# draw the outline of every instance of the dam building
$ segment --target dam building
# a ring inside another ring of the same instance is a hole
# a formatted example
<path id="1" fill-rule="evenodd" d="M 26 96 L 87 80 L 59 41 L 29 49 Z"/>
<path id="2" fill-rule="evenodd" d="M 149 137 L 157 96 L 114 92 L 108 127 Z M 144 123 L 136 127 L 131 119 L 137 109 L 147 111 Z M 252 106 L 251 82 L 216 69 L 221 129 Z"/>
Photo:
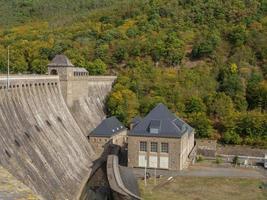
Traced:
<path id="1" fill-rule="evenodd" d="M 190 157 L 194 152 L 195 148 L 194 143 L 194 129 L 182 120 L 169 111 L 167 107 L 160 103 L 153 109 L 150 112 L 147 116 L 142 119 L 136 117 L 131 126 L 132 128 L 128 136 L 128 167 L 143 167 L 176 170 L 181 170 L 186 168 L 190 162 Z"/>
<path id="2" fill-rule="evenodd" d="M 49 75 L 11 75 L 8 80 L 6 76 L 0 76 L 0 165 L 17 179 L 27 186 L 43 200 L 87 200 L 91 199 L 89 189 L 98 195 L 97 190 L 101 191 L 101 183 L 105 181 L 110 189 L 111 198 L 105 199 L 118 199 L 122 196 L 131 199 L 140 199 L 135 189 L 127 186 L 129 180 L 124 180 L 124 167 L 122 170 L 118 162 L 118 158 L 116 154 L 101 158 L 99 162 L 92 146 L 86 137 L 88 132 L 92 130 L 101 123 L 105 116 L 104 102 L 107 95 L 109 93 L 116 78 L 115 76 L 89 76 L 86 70 L 79 68 L 75 68 L 67 58 L 63 54 L 55 57 L 48 66 L 49 71 Z M 91 187 L 90 177 L 96 175 L 100 171 L 105 180 L 101 179 L 102 182 L 97 186 Z M 118 198 L 113 197 L 114 192 Z M 131 179 L 134 180 L 133 174 Z"/>
<path id="3" fill-rule="evenodd" d="M 99 156 L 102 154 L 107 144 L 114 144 L 123 147 L 126 145 L 127 141 L 127 128 L 114 116 L 113 116 L 103 120 L 89 135 L 88 137 L 91 144 L 96 154 Z"/>

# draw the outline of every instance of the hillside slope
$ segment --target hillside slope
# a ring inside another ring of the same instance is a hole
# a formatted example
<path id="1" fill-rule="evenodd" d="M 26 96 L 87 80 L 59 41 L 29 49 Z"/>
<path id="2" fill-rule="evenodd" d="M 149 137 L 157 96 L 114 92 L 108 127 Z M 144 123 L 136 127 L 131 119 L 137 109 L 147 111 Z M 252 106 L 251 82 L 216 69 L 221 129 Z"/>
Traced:
<path id="1" fill-rule="evenodd" d="M 210 0 L 116 0 L 109 4 L 104 3 L 97 6 L 91 6 L 88 10 L 85 5 L 90 1 L 80 1 L 74 5 L 67 1 L 60 0 L 50 5 L 64 14 L 57 15 L 53 10 L 46 13 L 41 5 L 29 4 L 31 9 L 42 9 L 46 14 L 30 13 L 23 24 L 0 29 L 0 70 L 4 73 L 6 69 L 6 49 L 9 44 L 11 48 L 11 68 L 13 73 L 18 72 L 45 73 L 48 60 L 58 53 L 65 53 L 77 67 L 85 67 L 92 74 L 119 73 L 119 78 L 107 103 L 109 110 L 109 114 L 116 115 L 127 124 L 136 114 L 145 115 L 157 102 L 162 102 L 196 128 L 198 137 L 207 137 L 218 138 L 227 143 L 259 145 L 267 145 L 267 119 L 266 115 L 267 105 L 267 0 L 253 0 L 249 1 L 237 0 L 216 1 Z M 2 18 L 2 24 L 7 22 L 8 18 Z M 16 8 L 15 4 L 5 4 Z M 14 18 L 14 24 L 20 21 Z M 8 9 L 3 7 L 4 12 Z"/>

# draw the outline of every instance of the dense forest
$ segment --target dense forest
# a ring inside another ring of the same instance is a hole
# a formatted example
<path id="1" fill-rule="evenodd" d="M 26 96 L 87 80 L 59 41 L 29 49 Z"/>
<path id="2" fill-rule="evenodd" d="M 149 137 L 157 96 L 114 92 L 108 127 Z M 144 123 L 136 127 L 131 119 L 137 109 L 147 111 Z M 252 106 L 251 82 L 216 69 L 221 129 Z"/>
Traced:
<path id="1" fill-rule="evenodd" d="M 159 102 L 165 103 L 170 109 L 185 120 L 195 128 L 197 137 L 210 138 L 215 138 L 226 144 L 247 144 L 267 147 L 267 0 L 88 0 L 79 0 L 75 1 L 65 0 L 54 1 L 44 0 L 0 0 L 0 73 L 6 73 L 7 45 L 11 50 L 11 69 L 13 73 L 46 73 L 46 64 L 57 54 L 63 53 L 68 56 L 77 67 L 84 67 L 92 74 L 118 74 L 118 79 L 107 101 L 107 107 L 110 115 L 115 115 L 126 124 L 129 124 L 132 118 L 137 115 L 143 116 Z"/>

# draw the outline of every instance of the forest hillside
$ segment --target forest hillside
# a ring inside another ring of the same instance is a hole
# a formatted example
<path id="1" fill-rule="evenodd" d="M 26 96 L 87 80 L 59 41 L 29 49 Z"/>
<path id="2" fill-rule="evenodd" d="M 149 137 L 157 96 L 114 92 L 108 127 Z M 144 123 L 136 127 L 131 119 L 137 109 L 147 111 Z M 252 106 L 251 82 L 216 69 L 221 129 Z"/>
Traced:
<path id="1" fill-rule="evenodd" d="M 137 115 L 143 116 L 159 102 L 165 103 L 171 110 L 191 124 L 196 130 L 196 136 L 206 138 L 217 138 L 223 143 L 256 145 L 267 147 L 267 0 L 124 0 L 60 0 L 56 1 L 42 0 L 0 0 L 0 73 L 6 73 L 7 45 L 11 50 L 11 69 L 13 73 L 46 73 L 46 65 L 56 54 L 65 53 L 77 67 L 84 67 L 92 74 L 118 74 L 118 79 L 107 102 L 108 113 L 115 116 L 128 125 L 132 118 Z"/>

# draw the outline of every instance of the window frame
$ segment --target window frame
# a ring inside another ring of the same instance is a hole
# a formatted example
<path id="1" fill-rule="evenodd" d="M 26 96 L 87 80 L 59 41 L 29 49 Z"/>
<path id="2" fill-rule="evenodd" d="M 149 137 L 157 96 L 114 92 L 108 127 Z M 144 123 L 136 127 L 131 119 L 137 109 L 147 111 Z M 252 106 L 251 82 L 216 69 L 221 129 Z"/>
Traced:
<path id="1" fill-rule="evenodd" d="M 139 144 L 139 151 L 143 152 L 147 152 L 147 142 L 145 141 L 140 141 Z M 143 144 L 144 144 L 144 146 L 140 145 Z M 144 148 L 143 149 L 143 147 L 144 147 Z"/>
<path id="2" fill-rule="evenodd" d="M 169 143 L 165 142 L 162 142 L 161 145 L 161 153 L 169 153 Z M 165 147 L 166 149 L 163 148 Z M 164 146 L 165 144 L 166 146 Z"/>
<path id="3" fill-rule="evenodd" d="M 151 142 L 150 147 L 150 152 L 152 152 L 157 153 L 158 151 L 158 142 Z M 154 146 L 155 149 L 153 149 Z"/>

